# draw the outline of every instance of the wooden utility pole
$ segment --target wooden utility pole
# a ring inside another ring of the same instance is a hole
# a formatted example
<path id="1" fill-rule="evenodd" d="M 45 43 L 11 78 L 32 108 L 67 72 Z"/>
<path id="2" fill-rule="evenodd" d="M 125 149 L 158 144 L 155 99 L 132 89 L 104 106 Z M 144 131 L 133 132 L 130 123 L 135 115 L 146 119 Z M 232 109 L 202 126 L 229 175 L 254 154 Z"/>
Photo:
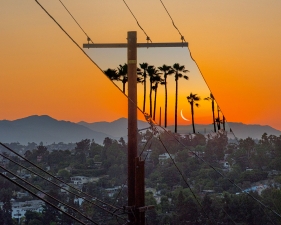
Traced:
<path id="1" fill-rule="evenodd" d="M 135 160 L 137 156 L 137 81 L 137 45 L 136 47 L 137 39 L 137 35 L 135 31 L 130 31 L 132 32 L 128 32 L 127 42 L 128 42 L 127 54 L 128 58 L 128 115 L 128 207 L 132 207 L 136 206 L 136 198 L 139 197 L 135 195 L 136 181 L 136 169 Z M 130 213 L 129 216 L 129 221 L 135 221 L 136 217 L 134 214 Z M 132 211 L 136 214 L 134 208 Z M 130 223 L 135 225 L 135 222 Z"/>
<path id="2" fill-rule="evenodd" d="M 137 31 L 129 31 L 127 35 L 127 43 L 113 43 L 109 44 L 105 43 L 99 44 L 83 44 L 83 48 L 127 48 L 127 52 L 128 76 L 128 204 L 127 208 L 129 213 L 128 217 L 130 225 L 145 225 L 145 211 L 154 207 L 152 206 L 145 206 L 145 195 L 144 172 L 144 162 L 137 154 L 137 136 L 138 132 L 137 125 L 137 48 L 142 47 L 148 48 L 153 47 L 186 47 L 189 45 L 186 43 L 137 43 Z"/>

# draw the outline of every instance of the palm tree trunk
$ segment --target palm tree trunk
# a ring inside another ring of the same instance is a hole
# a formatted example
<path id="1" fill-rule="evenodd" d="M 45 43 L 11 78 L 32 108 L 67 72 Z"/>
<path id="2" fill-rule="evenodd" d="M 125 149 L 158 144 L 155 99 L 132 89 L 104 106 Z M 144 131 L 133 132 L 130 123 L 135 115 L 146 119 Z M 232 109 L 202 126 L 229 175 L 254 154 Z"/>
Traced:
<path id="1" fill-rule="evenodd" d="M 156 99 L 157 95 L 157 91 L 158 85 L 156 82 L 155 87 L 155 91 L 154 104 L 153 118 L 154 122 L 155 120 L 156 109 L 156 105 L 157 97 Z"/>
<path id="2" fill-rule="evenodd" d="M 195 131 L 194 118 L 194 110 L 193 101 L 191 104 L 191 110 L 192 120 L 193 132 L 195 135 Z"/>
<path id="3" fill-rule="evenodd" d="M 122 84 L 123 82 L 123 92 L 125 95 L 125 84 L 126 84 L 123 80 Z"/>
<path id="4" fill-rule="evenodd" d="M 212 100 L 212 110 L 213 118 L 214 132 L 216 132 L 216 127 L 215 114 L 214 109 L 215 111 L 214 106 L 214 100 Z"/>
<path id="5" fill-rule="evenodd" d="M 165 116 L 164 121 L 165 119 L 164 126 L 166 129 L 167 125 L 167 77 L 165 77 Z"/>
<path id="6" fill-rule="evenodd" d="M 176 80 L 176 92 L 175 107 L 175 133 L 177 133 L 177 107 L 178 93 L 178 80 Z"/>
<path id="7" fill-rule="evenodd" d="M 146 78 L 144 78 L 144 93 L 143 106 L 143 112 L 145 112 L 146 98 Z"/>
<path id="8" fill-rule="evenodd" d="M 150 116 L 152 116 L 152 82 L 150 82 Z"/>
<path id="9" fill-rule="evenodd" d="M 225 131 L 225 118 L 223 114 L 223 128 Z"/>
<path id="10" fill-rule="evenodd" d="M 218 126 L 218 130 L 220 130 L 220 116 L 219 112 L 220 110 L 218 106 L 217 107 L 218 115 L 218 119 L 217 124 Z"/>

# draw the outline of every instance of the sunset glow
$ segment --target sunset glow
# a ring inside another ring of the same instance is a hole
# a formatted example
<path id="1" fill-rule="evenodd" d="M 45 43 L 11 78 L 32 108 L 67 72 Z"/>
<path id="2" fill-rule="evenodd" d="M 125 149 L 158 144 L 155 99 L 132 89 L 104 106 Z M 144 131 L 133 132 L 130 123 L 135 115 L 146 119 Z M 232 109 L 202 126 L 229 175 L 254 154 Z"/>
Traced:
<path id="1" fill-rule="evenodd" d="M 177 0 L 179 1 L 167 1 L 167 5 L 178 27 L 189 44 L 190 48 L 176 50 L 185 62 L 186 69 L 191 70 L 196 67 L 189 65 L 190 58 L 188 49 L 197 63 L 228 122 L 242 122 L 248 124 L 256 124 L 269 125 L 281 131 L 280 111 L 281 95 L 280 87 L 281 79 L 280 73 L 281 69 L 281 38 L 280 15 L 281 2 L 259 0 L 223 2 L 217 0 L 210 2 Z M 0 119 L 12 120 L 32 115 L 48 115 L 60 120 L 79 121 L 110 121 L 127 116 L 127 98 L 111 82 L 68 38 L 34 1 L 21 2 L 15 1 L 1 1 L 0 6 L 0 25 L 1 31 L 0 44 L 1 52 L 0 56 L 1 64 L 0 78 L 1 86 L 0 98 L 1 108 Z M 146 42 L 144 35 L 121 1 L 73 1 L 65 3 L 95 43 L 117 42 L 126 43 L 127 30 L 137 30 L 139 42 Z M 154 42 L 180 42 L 180 37 L 173 27 L 169 18 L 164 12 L 159 2 L 127 0 L 139 21 Z M 200 91 L 200 85 L 195 89 L 193 83 L 195 77 L 200 75 L 199 69 L 195 75 L 189 72 L 190 80 L 180 82 L 178 117 L 178 124 L 190 124 L 190 121 L 184 121 L 180 116 L 181 108 L 185 117 L 190 119 L 190 108 L 185 97 L 191 92 L 199 94 L 202 99 L 199 103 L 200 107 L 195 109 L 196 123 L 208 124 L 212 123 L 211 110 L 211 102 L 202 100 L 210 94 L 207 85 Z M 77 42 L 80 46 L 87 41 L 85 36 L 57 1 L 40 1 Z M 169 126 L 174 123 L 174 79 L 171 75 L 169 79 L 169 105 L 168 114 Z M 97 54 L 91 50 L 85 50 L 100 67 L 99 60 L 111 63 L 108 67 L 118 66 L 111 58 L 112 54 Z M 170 49 L 166 49 L 171 54 L 164 54 L 159 51 L 155 66 L 166 60 L 171 64 L 177 62 L 177 53 Z M 163 119 L 164 104 L 163 85 L 158 88 L 157 114 L 161 106 Z M 143 85 L 139 84 L 138 106 L 142 105 Z M 126 55 L 120 57 L 120 63 L 125 63 Z M 139 56 L 139 63 L 145 61 Z"/>

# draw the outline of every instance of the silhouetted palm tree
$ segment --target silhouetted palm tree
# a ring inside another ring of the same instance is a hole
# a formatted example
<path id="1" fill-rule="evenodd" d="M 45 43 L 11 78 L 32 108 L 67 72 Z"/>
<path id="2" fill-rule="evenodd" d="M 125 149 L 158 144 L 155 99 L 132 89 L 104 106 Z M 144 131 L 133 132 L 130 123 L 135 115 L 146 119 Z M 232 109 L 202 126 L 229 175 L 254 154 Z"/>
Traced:
<path id="1" fill-rule="evenodd" d="M 146 81 L 147 75 L 148 63 L 141 63 L 140 65 L 139 63 L 141 70 L 142 68 L 142 72 L 140 69 L 140 73 L 143 78 L 144 91 L 143 106 L 143 112 L 145 112 L 146 100 Z"/>
<path id="2" fill-rule="evenodd" d="M 165 93 L 165 110 L 164 115 L 165 113 L 164 118 L 164 126 L 166 129 L 167 125 L 167 104 L 168 106 L 167 99 L 167 79 L 168 75 L 170 75 L 174 73 L 174 71 L 172 67 L 170 66 L 168 66 L 164 64 L 163 65 L 162 67 L 158 67 L 159 70 L 163 72 L 164 77 Z"/>
<path id="3" fill-rule="evenodd" d="M 222 121 L 221 122 L 220 115 L 220 109 L 218 105 L 217 104 L 217 108 L 218 118 L 217 116 L 216 120 L 218 131 L 220 130 L 220 126 Z"/>
<path id="4" fill-rule="evenodd" d="M 225 116 L 223 114 L 223 119 L 222 122 L 224 131 L 225 129 L 225 125 L 226 119 L 225 121 Z"/>
<path id="5" fill-rule="evenodd" d="M 152 93 L 153 85 L 155 81 L 155 77 L 159 75 L 160 74 L 157 69 L 153 66 L 148 66 L 147 71 L 148 74 L 150 79 L 150 116 L 152 116 Z"/>
<path id="6" fill-rule="evenodd" d="M 108 69 L 103 72 L 111 79 L 109 80 L 113 80 L 111 81 L 117 80 L 118 81 L 119 80 L 118 77 L 117 71 L 114 69 L 112 69 L 108 68 Z"/>
<path id="7" fill-rule="evenodd" d="M 183 78 L 187 80 L 188 80 L 188 76 L 182 74 L 190 71 L 186 70 L 185 71 L 185 66 L 183 65 L 179 65 L 179 63 L 175 63 L 173 66 L 175 76 L 176 86 L 176 91 L 175 108 L 175 133 L 177 133 L 177 110 L 178 106 L 177 108 L 178 96 L 178 80 L 179 78 Z"/>
<path id="8" fill-rule="evenodd" d="M 161 78 L 160 74 L 161 73 L 157 74 L 153 77 L 154 83 L 153 81 L 154 85 L 152 88 L 153 89 L 155 93 L 154 100 L 154 105 L 153 116 L 153 120 L 155 120 L 156 109 L 157 95 L 158 84 L 161 83 L 159 84 L 164 84 L 164 80 Z"/>
<path id="9" fill-rule="evenodd" d="M 123 93 L 125 93 L 125 87 L 128 80 L 128 76 L 127 74 L 128 68 L 126 63 L 122 65 L 119 65 L 118 69 L 117 67 L 118 71 L 118 77 L 119 81 L 121 81 L 123 85 Z"/>
<path id="10" fill-rule="evenodd" d="M 213 95 L 212 94 L 211 92 L 210 95 L 210 96 L 206 98 L 203 99 L 205 100 L 209 100 L 207 101 L 211 100 L 212 106 L 212 112 L 213 118 L 214 132 L 216 132 L 216 127 L 215 112 L 215 108 L 214 103 L 215 99 Z"/>
<path id="11" fill-rule="evenodd" d="M 195 134 L 194 116 L 194 104 L 197 108 L 199 105 L 199 104 L 195 102 L 200 101 L 200 97 L 195 94 L 190 93 L 189 97 L 188 95 L 187 98 L 187 99 L 191 106 L 192 123 L 193 129 L 193 133 Z"/>

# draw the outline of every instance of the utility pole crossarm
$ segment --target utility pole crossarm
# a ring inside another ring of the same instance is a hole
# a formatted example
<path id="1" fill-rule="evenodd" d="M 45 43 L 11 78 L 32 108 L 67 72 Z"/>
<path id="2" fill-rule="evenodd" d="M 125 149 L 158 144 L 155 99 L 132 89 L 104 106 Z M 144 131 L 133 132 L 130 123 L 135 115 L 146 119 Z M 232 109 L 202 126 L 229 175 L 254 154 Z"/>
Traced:
<path id="1" fill-rule="evenodd" d="M 169 42 L 167 43 L 138 43 L 136 44 L 138 48 L 146 48 L 163 47 L 188 47 L 188 43 L 186 42 Z M 83 48 L 127 48 L 129 44 L 125 43 L 101 43 L 95 44 L 86 43 L 88 44 L 83 44 Z"/>

